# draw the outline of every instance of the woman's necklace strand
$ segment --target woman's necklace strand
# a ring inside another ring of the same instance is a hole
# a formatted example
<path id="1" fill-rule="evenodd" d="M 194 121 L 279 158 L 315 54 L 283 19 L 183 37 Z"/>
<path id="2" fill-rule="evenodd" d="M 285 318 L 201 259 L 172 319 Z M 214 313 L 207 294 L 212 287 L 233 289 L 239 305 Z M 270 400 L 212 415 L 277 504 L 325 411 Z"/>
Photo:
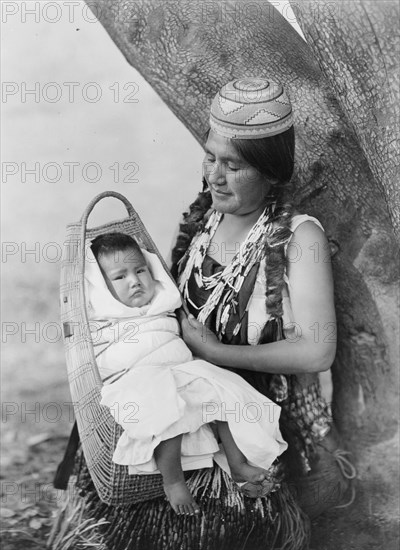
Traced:
<path id="1" fill-rule="evenodd" d="M 218 305 L 216 324 L 218 333 L 223 334 L 229 319 L 231 309 L 237 305 L 237 296 L 248 273 L 259 260 L 263 253 L 263 243 L 265 236 L 273 231 L 273 225 L 270 221 L 272 207 L 267 207 L 262 213 L 252 228 L 232 260 L 224 269 L 210 276 L 205 276 L 202 271 L 203 262 L 210 244 L 222 217 L 221 213 L 213 211 L 203 231 L 195 237 L 188 251 L 188 259 L 180 279 L 179 287 L 185 299 L 189 301 L 188 282 L 193 269 L 196 285 L 207 290 L 213 289 L 204 305 L 199 308 L 198 320 L 203 323 Z"/>

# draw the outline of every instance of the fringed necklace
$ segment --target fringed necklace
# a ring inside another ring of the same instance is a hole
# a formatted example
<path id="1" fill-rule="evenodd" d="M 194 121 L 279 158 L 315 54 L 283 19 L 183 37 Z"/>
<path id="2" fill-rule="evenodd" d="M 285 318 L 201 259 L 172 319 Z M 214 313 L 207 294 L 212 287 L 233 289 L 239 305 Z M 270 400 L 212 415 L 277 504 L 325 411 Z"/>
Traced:
<path id="1" fill-rule="evenodd" d="M 216 211 L 212 212 L 202 232 L 198 233 L 192 241 L 186 256 L 180 261 L 186 261 L 185 267 L 180 277 L 179 287 L 185 299 L 199 311 L 197 319 L 204 324 L 211 313 L 216 310 L 216 333 L 220 339 L 224 335 L 231 312 L 238 306 L 238 295 L 243 283 L 253 266 L 260 260 L 264 253 L 264 243 L 274 232 L 276 228 L 272 221 L 275 205 L 269 205 L 262 213 L 250 231 L 232 260 L 222 271 L 217 272 L 210 276 L 205 276 L 202 271 L 203 262 L 212 239 L 222 218 L 222 214 Z M 198 307 L 190 300 L 188 285 L 189 279 L 192 272 L 198 287 L 207 290 L 212 290 L 207 300 L 202 306 Z M 241 322 L 239 321 L 233 331 L 234 336 L 240 330 Z"/>

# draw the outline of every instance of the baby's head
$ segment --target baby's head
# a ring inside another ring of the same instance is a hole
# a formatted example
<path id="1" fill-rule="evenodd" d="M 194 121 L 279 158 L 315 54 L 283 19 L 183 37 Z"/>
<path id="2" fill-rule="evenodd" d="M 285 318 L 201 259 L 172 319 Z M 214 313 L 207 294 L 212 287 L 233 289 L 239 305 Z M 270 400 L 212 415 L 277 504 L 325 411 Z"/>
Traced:
<path id="1" fill-rule="evenodd" d="M 119 233 L 108 233 L 99 236 L 94 239 L 91 246 L 92 251 L 100 267 L 102 273 L 109 289 L 113 296 L 119 301 L 129 307 L 141 307 L 149 303 L 154 296 L 156 288 L 156 283 L 147 265 L 142 252 L 137 242 L 131 237 L 125 234 Z"/>

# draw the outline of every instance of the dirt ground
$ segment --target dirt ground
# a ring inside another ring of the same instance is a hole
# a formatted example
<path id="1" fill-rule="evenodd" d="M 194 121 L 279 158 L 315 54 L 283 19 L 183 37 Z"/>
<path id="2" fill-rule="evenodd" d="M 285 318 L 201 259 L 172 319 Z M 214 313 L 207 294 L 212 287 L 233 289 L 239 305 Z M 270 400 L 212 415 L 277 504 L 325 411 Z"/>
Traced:
<path id="1" fill-rule="evenodd" d="M 2 359 L 1 494 L 2 549 L 6 550 L 19 549 L 43 548 L 60 495 L 51 487 L 56 466 L 62 455 L 70 425 L 68 405 L 61 405 L 70 401 L 66 380 L 61 341 L 49 342 L 56 339 L 56 334 L 51 334 L 49 329 L 47 342 L 39 335 L 25 333 L 25 339 L 20 331 L 4 343 Z M 23 322 L 31 329 L 37 321 L 42 326 L 57 321 L 58 294 L 57 279 L 50 273 L 46 275 L 47 270 L 29 265 L 30 279 L 24 276 L 21 282 L 21 264 L 16 261 L 7 263 L 7 277 L 3 280 L 2 296 L 3 335 L 5 339 L 6 322 L 11 326 L 22 327 Z M 14 296 L 12 305 L 5 297 Z M 43 287 L 39 283 L 39 279 L 47 284 Z M 18 292 L 15 292 L 15 282 L 18 282 Z M 46 300 L 43 294 L 47 291 Z"/>

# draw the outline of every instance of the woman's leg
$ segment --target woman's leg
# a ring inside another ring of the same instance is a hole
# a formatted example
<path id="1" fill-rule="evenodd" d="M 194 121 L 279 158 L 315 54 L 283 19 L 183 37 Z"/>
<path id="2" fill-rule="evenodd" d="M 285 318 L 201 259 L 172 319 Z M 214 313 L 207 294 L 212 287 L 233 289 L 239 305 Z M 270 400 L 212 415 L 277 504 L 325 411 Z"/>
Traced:
<path id="1" fill-rule="evenodd" d="M 154 455 L 158 468 L 162 474 L 166 496 L 172 507 L 177 514 L 196 514 L 200 513 L 199 507 L 193 498 L 186 484 L 181 465 L 181 448 L 182 434 L 175 437 L 161 442 L 154 451 Z"/>
<path id="2" fill-rule="evenodd" d="M 222 442 L 230 469 L 232 479 L 237 482 L 248 482 L 251 484 L 262 485 L 263 489 L 262 494 L 267 493 L 271 485 L 266 481 L 267 477 L 267 472 L 265 469 L 248 464 L 246 457 L 240 450 L 234 440 L 229 427 L 228 422 L 220 421 L 216 421 L 218 434 Z M 254 491 L 254 487 L 248 487 L 248 497 L 260 496 L 261 492 L 257 491 Z"/>

